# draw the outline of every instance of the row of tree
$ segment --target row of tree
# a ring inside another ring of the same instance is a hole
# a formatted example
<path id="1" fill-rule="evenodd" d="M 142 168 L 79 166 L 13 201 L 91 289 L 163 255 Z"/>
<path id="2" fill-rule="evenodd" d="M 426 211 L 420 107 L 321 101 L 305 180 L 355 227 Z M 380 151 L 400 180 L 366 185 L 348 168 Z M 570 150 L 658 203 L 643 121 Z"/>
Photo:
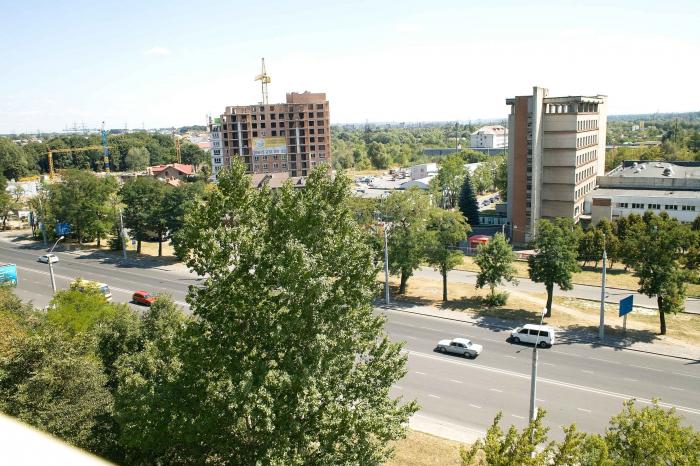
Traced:
<path id="1" fill-rule="evenodd" d="M 75 136 L 62 135 L 48 138 L 41 142 L 29 142 L 24 145 L 15 144 L 10 138 L 0 136 L 0 175 L 8 179 L 16 179 L 26 176 L 42 173 L 48 173 L 48 149 L 60 149 L 81 148 L 101 145 L 101 140 L 99 135 Z M 143 132 L 109 135 L 107 139 L 110 153 L 110 165 L 112 171 L 141 170 L 148 166 L 173 162 L 177 161 L 175 143 L 173 137 L 166 135 Z M 102 149 L 88 151 L 60 152 L 53 154 L 54 169 L 83 169 L 97 171 L 104 171 L 104 158 Z M 183 163 L 197 166 L 208 163 L 210 158 L 208 153 L 186 139 L 181 142 L 181 159 Z"/>
<path id="2" fill-rule="evenodd" d="M 80 244 L 96 240 L 98 247 L 103 239 L 108 238 L 113 249 L 122 249 L 121 220 L 137 243 L 137 252 L 141 253 L 141 241 L 146 240 L 156 240 L 159 244 L 159 255 L 162 255 L 162 244 L 169 239 L 177 243 L 177 233 L 183 224 L 185 215 L 201 196 L 206 194 L 205 184 L 201 181 L 182 183 L 176 187 L 149 176 L 132 177 L 120 187 L 115 177 L 99 177 L 88 171 L 78 170 L 67 170 L 62 174 L 60 183 L 42 184 L 37 196 L 29 200 L 29 206 L 35 214 L 34 235 L 39 239 L 43 233 L 37 226 L 42 223 L 49 238 L 57 237 L 55 228 L 57 224 L 68 224 L 71 232 L 66 236 Z"/>
<path id="3" fill-rule="evenodd" d="M 0 288 L 0 410 L 120 464 L 381 464 L 391 455 L 391 442 L 403 436 L 409 417 L 418 410 L 417 404 L 390 397 L 390 387 L 406 373 L 406 354 L 384 334 L 384 319 L 373 312 L 372 302 L 378 291 L 376 277 L 380 267 L 372 239 L 358 223 L 350 204 L 350 180 L 340 175 L 333 180 L 320 170 L 313 171 L 303 191 L 287 185 L 277 192 L 253 189 L 241 163 L 224 172 L 205 203 L 197 200 L 179 233 L 185 264 L 206 279 L 196 287 L 191 287 L 187 300 L 194 316 L 188 318 L 163 295 L 142 317 L 125 306 L 107 303 L 99 293 L 60 291 L 47 312 L 36 312 Z"/>

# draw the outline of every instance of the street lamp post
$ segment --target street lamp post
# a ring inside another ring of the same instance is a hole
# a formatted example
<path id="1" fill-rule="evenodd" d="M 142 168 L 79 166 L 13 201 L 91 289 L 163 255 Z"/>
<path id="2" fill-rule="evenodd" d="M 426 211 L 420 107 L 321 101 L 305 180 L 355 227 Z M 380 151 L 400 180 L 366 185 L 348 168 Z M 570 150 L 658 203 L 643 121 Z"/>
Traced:
<path id="1" fill-rule="evenodd" d="M 599 334 L 599 338 L 602 342 L 604 339 L 604 323 L 605 313 L 604 315 L 605 307 L 605 298 L 606 294 L 605 290 L 606 282 L 606 260 L 607 258 L 605 244 L 605 236 L 603 233 L 603 244 L 602 267 L 601 297 L 600 300 L 600 313 Z"/>
<path id="2" fill-rule="evenodd" d="M 384 226 L 384 261 L 385 283 L 385 305 L 389 305 L 390 301 L 389 278 L 388 250 L 388 225 L 385 221 Z"/>
<path id="3" fill-rule="evenodd" d="M 60 241 L 64 239 L 64 236 L 60 236 L 56 241 L 50 250 L 48 254 L 48 261 L 51 283 L 52 287 L 52 291 L 55 295 L 56 289 L 55 279 L 54 276 L 52 262 L 50 254 L 51 254 L 58 243 Z"/>
<path id="4" fill-rule="evenodd" d="M 538 333 L 533 350 L 532 357 L 531 385 L 530 404 L 530 420 L 535 420 L 536 416 L 536 383 L 537 375 L 538 353 L 539 337 L 540 331 L 538 328 Z M 544 316 L 545 316 L 547 310 L 548 309 L 544 308 L 541 315 L 541 319 L 540 326 L 542 325 Z"/>

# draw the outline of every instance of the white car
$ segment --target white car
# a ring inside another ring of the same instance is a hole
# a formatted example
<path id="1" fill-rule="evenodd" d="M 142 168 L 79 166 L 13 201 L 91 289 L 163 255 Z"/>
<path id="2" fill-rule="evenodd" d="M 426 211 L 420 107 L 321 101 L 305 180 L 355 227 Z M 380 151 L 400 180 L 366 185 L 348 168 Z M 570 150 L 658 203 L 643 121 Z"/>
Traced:
<path id="1" fill-rule="evenodd" d="M 451 353 L 461 355 L 470 358 L 475 358 L 481 353 L 483 348 L 482 345 L 476 344 L 465 338 L 456 338 L 452 339 L 439 340 L 436 350 L 442 353 Z"/>
<path id="2" fill-rule="evenodd" d="M 511 343 L 526 343 L 537 344 L 539 347 L 544 348 L 551 347 L 555 342 L 555 329 L 546 325 L 541 325 L 527 324 L 521 327 L 518 327 L 511 332 L 510 339 Z"/>
<path id="3" fill-rule="evenodd" d="M 49 253 L 51 254 L 46 254 L 39 257 L 37 261 L 44 263 L 54 263 L 59 262 L 59 258 L 55 254 Z"/>

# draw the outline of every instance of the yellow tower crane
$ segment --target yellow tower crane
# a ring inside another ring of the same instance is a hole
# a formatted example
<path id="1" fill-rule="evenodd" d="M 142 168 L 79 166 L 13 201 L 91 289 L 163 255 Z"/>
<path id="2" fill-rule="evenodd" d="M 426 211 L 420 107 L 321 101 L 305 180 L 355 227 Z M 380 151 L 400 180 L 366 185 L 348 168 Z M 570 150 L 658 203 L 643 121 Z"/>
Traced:
<path id="1" fill-rule="evenodd" d="M 254 79 L 257 81 L 261 81 L 262 93 L 262 100 L 261 104 L 266 105 L 268 104 L 268 85 L 271 81 L 271 77 L 267 74 L 265 64 L 264 58 L 262 58 L 262 72 Z"/>

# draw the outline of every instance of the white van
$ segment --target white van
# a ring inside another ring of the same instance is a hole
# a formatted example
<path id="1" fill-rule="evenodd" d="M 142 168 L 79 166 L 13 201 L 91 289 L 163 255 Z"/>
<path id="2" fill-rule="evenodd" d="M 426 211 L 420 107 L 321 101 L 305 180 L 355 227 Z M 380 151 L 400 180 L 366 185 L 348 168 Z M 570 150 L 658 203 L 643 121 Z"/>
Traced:
<path id="1" fill-rule="evenodd" d="M 516 343 L 522 342 L 525 343 L 538 344 L 541 348 L 550 347 L 555 343 L 555 330 L 551 326 L 528 324 L 514 329 L 511 333 L 511 342 Z"/>

